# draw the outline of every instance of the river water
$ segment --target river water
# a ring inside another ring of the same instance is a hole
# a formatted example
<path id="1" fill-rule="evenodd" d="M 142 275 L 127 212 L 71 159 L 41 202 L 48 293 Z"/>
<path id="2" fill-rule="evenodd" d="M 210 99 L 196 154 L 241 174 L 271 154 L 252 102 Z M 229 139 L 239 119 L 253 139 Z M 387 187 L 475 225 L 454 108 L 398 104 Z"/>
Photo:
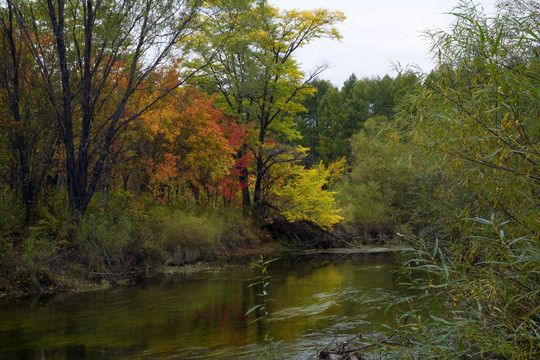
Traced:
<path id="1" fill-rule="evenodd" d="M 267 343 L 265 336 L 280 342 L 279 348 L 285 358 L 306 359 L 315 357 L 318 348 L 322 348 L 336 337 L 342 339 L 361 333 L 365 338 L 381 336 L 390 332 L 384 325 L 396 327 L 396 310 L 384 311 L 388 304 L 406 295 L 406 290 L 399 285 L 400 265 L 394 253 L 337 253 L 283 255 L 267 268 L 271 276 L 267 303 L 270 321 L 267 329 L 265 320 L 255 321 L 256 313 L 245 316 L 247 309 L 260 302 L 259 289 L 249 286 L 257 274 L 257 269 L 244 260 L 233 264 L 224 264 L 201 271 L 177 274 L 164 274 L 126 288 L 58 296 L 22 301 L 17 304 L 0 304 L 0 359 L 237 359 L 255 359 Z"/>

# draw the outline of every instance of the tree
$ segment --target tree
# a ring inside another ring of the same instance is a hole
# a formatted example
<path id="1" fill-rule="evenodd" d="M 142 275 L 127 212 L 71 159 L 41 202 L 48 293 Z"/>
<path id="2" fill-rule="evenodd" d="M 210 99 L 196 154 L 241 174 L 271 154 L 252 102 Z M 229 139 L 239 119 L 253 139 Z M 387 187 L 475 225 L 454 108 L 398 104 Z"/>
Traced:
<path id="1" fill-rule="evenodd" d="M 348 99 L 352 97 L 352 92 L 355 86 L 359 80 L 358 80 L 357 76 L 353 73 L 354 74 L 351 74 L 347 80 L 345 80 L 341 89 L 342 94 L 345 99 Z"/>
<path id="2" fill-rule="evenodd" d="M 319 116 L 318 129 L 318 133 L 319 142 L 316 150 L 323 162 L 328 163 L 349 155 L 350 150 L 349 139 L 352 135 L 354 130 L 347 122 L 348 118 L 345 109 L 342 94 L 335 88 L 329 89 L 321 100 L 318 111 Z"/>
<path id="3" fill-rule="evenodd" d="M 63 0 L 42 0 L 28 1 L 6 0 L 16 17 L 20 28 L 39 69 L 44 85 L 45 95 L 50 101 L 65 150 L 65 164 L 70 207 L 79 214 L 83 214 L 95 192 L 99 189 L 114 160 L 111 145 L 130 124 L 159 100 L 186 81 L 192 75 L 188 74 L 142 104 L 131 104 L 130 100 L 144 87 L 152 86 L 151 75 L 175 53 L 175 46 L 192 31 L 193 22 L 203 1 L 170 1 L 166 0 L 120 1 L 111 0 L 70 2 Z"/>
<path id="4" fill-rule="evenodd" d="M 31 219 L 36 201 L 52 165 L 53 156 L 58 138 L 58 129 L 54 121 L 54 117 L 47 100 L 43 95 L 43 88 L 40 83 L 37 69 L 30 50 L 25 42 L 24 33 L 18 25 L 14 12 L 13 4 L 8 3 L 6 8 L 0 8 L 0 62 L 2 66 L 0 70 L 0 108 L 4 108 L 6 116 L 2 120 L 4 129 L 9 136 L 6 145 L 10 150 L 12 162 L 11 169 L 11 179 L 15 192 L 19 194 L 26 211 L 25 218 L 27 222 Z"/>
<path id="5" fill-rule="evenodd" d="M 147 145 L 141 146 L 145 148 L 152 147 L 157 148 L 151 153 L 147 153 L 141 160 L 147 164 L 150 177 L 149 182 L 155 193 L 159 194 L 162 200 L 170 199 L 173 192 L 183 188 L 188 190 L 199 204 L 205 198 L 208 202 L 211 195 L 217 193 L 222 179 L 230 175 L 235 162 L 234 155 L 240 145 L 233 137 L 238 136 L 242 138 L 242 134 L 238 134 L 238 129 L 232 129 L 229 123 L 229 119 L 220 111 L 213 107 L 215 96 L 210 97 L 194 88 L 186 88 L 181 90 L 177 89 L 166 99 L 143 116 L 144 130 L 145 134 L 140 136 L 146 139 Z"/>
<path id="6" fill-rule="evenodd" d="M 272 181 L 279 182 L 279 186 L 273 186 L 271 192 L 271 196 L 275 198 L 272 202 L 274 206 L 281 210 L 280 214 L 286 218 L 289 222 L 295 222 L 301 220 L 307 220 L 327 230 L 332 230 L 333 226 L 344 218 L 339 214 L 340 210 L 335 205 L 335 196 L 337 192 L 332 190 L 336 182 L 341 175 L 345 164 L 345 158 L 344 158 L 325 167 L 322 163 L 308 169 L 301 165 L 289 162 L 285 162 L 279 166 L 279 169 L 274 176 L 279 175 Z"/>
<path id="7" fill-rule="evenodd" d="M 433 160 L 416 147 L 397 141 L 394 132 L 399 126 L 401 119 L 388 119 L 381 115 L 369 119 L 363 124 L 363 128 L 350 139 L 351 151 L 349 171 L 340 185 L 338 199 L 339 204 L 342 208 L 345 220 L 340 226 L 351 234 L 355 234 L 367 241 L 375 238 L 395 236 L 396 232 L 408 232 L 416 235 L 441 236 L 443 226 L 440 214 L 448 214 L 443 211 L 435 211 L 433 204 L 441 201 L 447 194 L 443 189 L 447 183 L 441 173 L 433 164 Z"/>
<path id="8" fill-rule="evenodd" d="M 267 142 L 272 137 L 278 142 L 288 142 L 299 136 L 294 129 L 293 115 L 304 109 L 298 101 L 314 92 L 308 81 L 312 79 L 324 68 L 321 67 L 306 80 L 293 56 L 298 49 L 315 39 L 323 37 L 332 38 L 340 38 L 334 24 L 345 19 L 342 13 L 325 10 L 301 11 L 292 10 L 280 12 L 265 1 L 244 0 L 246 1 L 217 1 L 211 4 L 205 32 L 194 38 L 189 47 L 199 61 L 196 65 L 210 60 L 211 50 L 217 48 L 217 44 L 222 43 L 223 37 L 227 38 L 226 46 L 220 47 L 207 70 L 208 81 L 219 90 L 223 103 L 228 107 L 228 114 L 242 123 L 254 123 L 257 133 L 257 140 L 255 144 L 247 144 L 243 151 L 252 151 L 255 157 L 256 166 L 253 193 L 253 215 L 257 218 L 263 218 L 265 213 L 265 200 L 262 192 L 265 175 L 275 163 L 274 159 L 286 148 L 276 149 Z M 250 205 L 249 188 L 245 186 L 244 205 L 246 210 Z M 247 169 L 244 169 L 244 181 L 248 180 Z M 228 25 L 224 31 L 223 23 Z"/>
<path id="9" fill-rule="evenodd" d="M 305 111 L 298 113 L 295 127 L 300 134 L 302 136 L 294 142 L 310 149 L 308 156 L 305 158 L 304 162 L 309 166 L 316 164 L 320 161 L 320 154 L 318 153 L 319 137 L 319 129 L 320 115 L 318 111 L 322 100 L 327 91 L 333 88 L 332 84 L 325 80 L 315 79 L 308 84 L 314 87 L 316 91 L 314 95 L 306 98 L 300 102 L 305 107 Z"/>
<path id="10" fill-rule="evenodd" d="M 315 97 L 308 98 L 301 103 L 306 106 L 306 112 L 298 116 L 297 127 L 303 138 L 295 142 L 301 145 L 310 147 L 309 163 L 315 163 L 321 159 L 326 163 L 345 156 L 351 161 L 351 148 L 349 142 L 352 136 L 362 129 L 366 121 L 371 118 L 375 118 L 379 121 L 390 123 L 395 114 L 396 106 L 409 88 L 413 87 L 416 83 L 416 76 L 410 72 L 405 72 L 392 79 L 387 75 L 382 78 L 364 78 L 359 80 L 353 73 L 344 83 L 340 91 L 327 82 L 317 80 L 311 83 L 317 90 Z"/>

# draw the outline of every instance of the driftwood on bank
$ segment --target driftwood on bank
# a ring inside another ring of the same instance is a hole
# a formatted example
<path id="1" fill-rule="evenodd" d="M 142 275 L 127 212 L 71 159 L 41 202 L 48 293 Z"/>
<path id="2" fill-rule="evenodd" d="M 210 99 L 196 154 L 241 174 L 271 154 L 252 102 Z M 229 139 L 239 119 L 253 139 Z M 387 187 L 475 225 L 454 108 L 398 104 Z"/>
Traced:
<path id="1" fill-rule="evenodd" d="M 361 346 L 351 346 L 352 341 L 357 341 L 362 342 L 363 339 L 361 334 L 354 336 L 343 342 L 338 342 L 334 348 L 330 349 L 330 348 L 337 338 L 337 332 L 333 341 L 327 345 L 325 349 L 321 350 L 318 355 L 318 360 L 366 360 L 362 353 L 369 349 L 374 347 L 388 345 L 399 346 L 403 344 L 391 342 L 391 339 L 400 331 L 402 327 L 406 325 L 408 321 L 408 317 L 406 317 L 403 323 L 389 336 L 382 340 L 376 341 L 368 341 L 368 344 Z"/>
<path id="2" fill-rule="evenodd" d="M 323 249 L 343 247 L 355 247 L 335 233 L 327 231 L 316 224 L 306 220 L 297 221 L 292 223 L 281 217 L 275 218 L 264 226 L 264 229 L 269 232 L 272 238 L 295 243 L 300 249 Z"/>
<path id="3" fill-rule="evenodd" d="M 320 351 L 318 355 L 318 359 L 323 360 L 363 360 L 365 359 L 360 352 L 360 350 L 358 347 L 354 347 L 350 345 L 352 341 L 359 339 L 363 336 L 359 335 L 355 336 L 347 340 L 342 342 L 338 342 L 334 348 L 330 349 L 330 346 L 336 341 L 337 335 L 336 333 L 336 338 L 324 349 Z"/>

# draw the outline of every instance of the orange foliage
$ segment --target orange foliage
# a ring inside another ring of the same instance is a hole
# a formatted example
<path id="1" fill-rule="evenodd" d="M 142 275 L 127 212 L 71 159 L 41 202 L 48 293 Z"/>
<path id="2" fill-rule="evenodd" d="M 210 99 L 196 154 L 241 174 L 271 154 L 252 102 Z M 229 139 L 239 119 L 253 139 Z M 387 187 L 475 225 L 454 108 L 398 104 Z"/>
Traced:
<path id="1" fill-rule="evenodd" d="M 249 182 L 242 182 L 239 180 L 242 174 L 242 170 L 253 164 L 254 160 L 253 152 L 249 151 L 243 151 L 239 150 L 246 144 L 249 144 L 254 136 L 257 134 L 252 131 L 252 124 L 239 125 L 235 122 L 229 119 L 225 127 L 225 133 L 230 145 L 237 150 L 234 164 L 230 170 L 229 174 L 221 179 L 218 184 L 218 191 L 232 204 L 236 203 L 242 205 L 239 201 L 242 191 L 245 187 L 249 186 Z"/>
<path id="2" fill-rule="evenodd" d="M 149 188 L 161 199 L 169 198 L 174 194 L 187 189 L 198 202 L 202 194 L 209 196 L 218 192 L 230 199 L 234 198 L 231 192 L 238 191 L 230 174 L 237 161 L 235 157 L 244 140 L 246 131 L 229 119 L 220 111 L 214 108 L 215 95 L 210 97 L 194 88 L 185 88 L 177 90 L 152 110 L 146 113 L 142 118 L 143 128 L 147 142 L 153 146 L 159 145 L 157 151 L 147 153 L 147 157 L 143 159 L 150 177 Z"/>
<path id="3" fill-rule="evenodd" d="M 139 193 L 149 190 L 157 200 L 164 203 L 181 195 L 192 197 L 198 202 L 222 196 L 230 203 L 236 202 L 247 183 L 240 184 L 241 169 L 253 163 L 253 156 L 248 150 L 241 151 L 255 134 L 250 126 L 238 124 L 214 106 L 216 95 L 210 96 L 194 87 L 182 87 L 174 90 L 144 113 L 114 145 L 119 149 L 117 153 L 118 171 L 116 180 L 122 182 L 126 188 Z M 146 107 L 151 99 L 163 95 L 163 91 L 179 80 L 179 59 L 174 64 L 157 70 L 134 96 L 135 101 L 130 103 L 126 112 L 132 114 Z"/>

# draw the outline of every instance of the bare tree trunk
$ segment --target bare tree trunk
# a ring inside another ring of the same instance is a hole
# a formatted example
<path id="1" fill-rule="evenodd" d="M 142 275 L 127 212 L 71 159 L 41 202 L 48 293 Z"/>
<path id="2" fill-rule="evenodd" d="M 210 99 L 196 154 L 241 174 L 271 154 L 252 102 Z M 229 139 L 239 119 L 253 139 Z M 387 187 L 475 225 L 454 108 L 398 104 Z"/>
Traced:
<path id="1" fill-rule="evenodd" d="M 256 159 L 256 178 L 254 187 L 253 202 L 254 204 L 252 213 L 254 220 L 259 221 L 264 218 L 265 208 L 262 193 L 262 188 L 264 172 L 264 163 L 259 149 L 259 153 Z"/>
<path id="2" fill-rule="evenodd" d="M 28 140 L 23 131 L 23 121 L 20 109 L 21 90 L 20 77 L 21 55 L 21 43 L 17 46 L 15 30 L 13 8 L 8 2 L 7 19 L 3 16 L 0 17 L 2 51 L 6 58 L 0 75 L 4 89 L 7 93 L 10 112 L 13 118 L 14 123 L 18 125 L 13 145 L 14 149 L 14 154 L 18 154 L 19 164 L 19 176 L 21 183 L 21 192 L 22 198 L 25 208 L 25 221 L 29 223 L 31 216 L 34 204 L 35 185 L 32 177 L 29 154 L 29 147 Z"/>
<path id="3" fill-rule="evenodd" d="M 111 146 L 130 123 L 139 117 L 158 101 L 185 82 L 198 71 L 195 70 L 150 99 L 144 105 L 134 104 L 131 112 L 126 112 L 126 107 L 136 91 L 140 89 L 151 74 L 165 64 L 169 56 L 181 39 L 189 34 L 203 0 L 179 0 L 172 2 L 157 0 L 133 0 L 105 2 L 89 0 L 70 2 L 63 0 L 39 0 L 35 2 L 22 2 L 7 0 L 8 5 L 14 9 L 19 25 L 41 73 L 46 95 L 54 109 L 65 152 L 65 162 L 70 209 L 80 215 L 84 214 L 92 197 L 102 184 L 110 168 L 114 155 Z M 44 12 L 33 9 L 41 4 L 46 11 L 46 21 L 38 16 Z M 53 33 L 54 45 L 47 41 L 44 34 L 47 30 Z M 58 61 L 51 63 L 49 53 L 53 48 Z M 25 153 L 21 151 L 21 164 L 25 163 L 23 159 Z"/>
<path id="4" fill-rule="evenodd" d="M 248 217 L 250 215 L 251 205 L 251 199 L 249 187 L 249 172 L 247 166 L 243 165 L 238 168 L 239 172 L 240 170 L 239 180 L 242 193 L 242 201 L 243 213 L 244 217 Z M 247 145 L 244 145 L 237 155 L 238 159 L 242 159 L 242 158 L 247 150 Z"/>

